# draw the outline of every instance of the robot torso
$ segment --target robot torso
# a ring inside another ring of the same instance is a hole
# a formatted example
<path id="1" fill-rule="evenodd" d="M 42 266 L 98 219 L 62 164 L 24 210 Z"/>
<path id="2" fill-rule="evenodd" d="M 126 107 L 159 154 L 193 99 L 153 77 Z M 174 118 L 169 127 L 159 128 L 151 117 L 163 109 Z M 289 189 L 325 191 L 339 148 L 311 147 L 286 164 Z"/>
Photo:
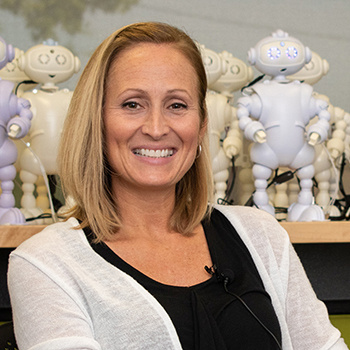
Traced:
<path id="1" fill-rule="evenodd" d="M 280 166 L 288 166 L 292 168 L 297 168 L 307 164 L 311 163 L 314 157 L 314 149 L 306 143 L 305 128 L 313 116 L 310 104 L 313 88 L 307 84 L 302 84 L 298 81 L 283 83 L 272 80 L 270 80 L 254 85 L 254 92 L 260 97 L 262 108 L 259 116 L 251 115 L 260 121 L 264 127 L 266 132 L 266 142 L 262 144 L 257 143 L 253 145 L 252 154 L 252 161 L 273 168 Z"/>

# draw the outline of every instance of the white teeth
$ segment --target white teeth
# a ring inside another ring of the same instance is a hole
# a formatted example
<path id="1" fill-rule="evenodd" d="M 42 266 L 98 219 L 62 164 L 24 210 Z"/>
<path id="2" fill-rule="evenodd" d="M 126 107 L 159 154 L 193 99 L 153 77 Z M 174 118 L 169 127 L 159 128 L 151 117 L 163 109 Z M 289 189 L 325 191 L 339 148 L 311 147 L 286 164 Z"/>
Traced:
<path id="1" fill-rule="evenodd" d="M 156 150 L 144 149 L 137 149 L 132 152 L 135 154 L 137 154 L 145 157 L 156 158 L 160 158 L 169 157 L 173 155 L 174 153 L 175 152 L 171 149 Z"/>

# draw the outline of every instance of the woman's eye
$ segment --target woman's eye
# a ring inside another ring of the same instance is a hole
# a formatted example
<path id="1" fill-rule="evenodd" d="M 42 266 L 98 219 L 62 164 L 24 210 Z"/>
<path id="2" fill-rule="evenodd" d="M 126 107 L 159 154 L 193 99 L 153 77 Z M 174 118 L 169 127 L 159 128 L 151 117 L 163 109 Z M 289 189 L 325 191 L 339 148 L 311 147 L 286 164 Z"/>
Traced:
<path id="1" fill-rule="evenodd" d="M 187 105 L 182 103 L 180 103 L 176 102 L 178 103 L 174 103 L 169 107 L 174 110 L 186 109 L 187 107 Z"/>
<path id="2" fill-rule="evenodd" d="M 133 101 L 128 101 L 130 102 L 125 102 L 122 106 L 124 107 L 122 108 L 136 109 L 140 106 L 139 105 L 138 103 Z"/>

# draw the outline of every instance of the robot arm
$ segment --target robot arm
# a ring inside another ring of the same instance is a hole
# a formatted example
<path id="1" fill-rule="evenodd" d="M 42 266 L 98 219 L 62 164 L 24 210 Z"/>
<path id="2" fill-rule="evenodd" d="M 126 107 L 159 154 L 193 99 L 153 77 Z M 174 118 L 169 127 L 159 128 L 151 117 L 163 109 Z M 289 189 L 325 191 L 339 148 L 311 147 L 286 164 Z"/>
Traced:
<path id="1" fill-rule="evenodd" d="M 25 99 L 21 98 L 17 98 L 17 96 L 13 94 L 11 98 L 10 104 L 12 108 L 11 115 L 18 115 L 18 117 L 11 118 L 7 124 L 7 131 L 9 136 L 13 138 L 22 138 L 27 134 L 29 130 L 31 125 L 32 113 L 30 109 L 31 106 L 29 101 Z"/>
<path id="2" fill-rule="evenodd" d="M 229 125 L 229 130 L 226 137 L 223 142 L 223 146 L 225 153 L 228 158 L 232 158 L 240 153 L 242 146 L 242 134 L 239 129 L 239 123 L 236 114 L 236 110 L 234 107 L 230 107 L 231 109 L 231 121 Z"/>
<path id="3" fill-rule="evenodd" d="M 346 130 L 348 126 L 345 117 L 345 111 L 338 107 L 334 107 L 334 117 L 335 121 L 332 128 L 332 133 L 331 137 L 327 143 L 327 147 L 333 159 L 337 159 L 345 150 L 345 146 Z"/>
<path id="4" fill-rule="evenodd" d="M 308 143 L 313 146 L 322 142 L 325 141 L 328 135 L 330 117 L 330 113 L 328 111 L 328 105 L 326 101 L 320 99 L 316 99 L 312 98 L 313 110 L 313 116 L 318 115 L 319 120 L 316 124 L 311 125 L 308 131 Z"/>
<path id="5" fill-rule="evenodd" d="M 266 134 L 264 126 L 260 122 L 252 120 L 249 116 L 259 116 L 260 114 L 262 105 L 260 100 L 256 94 L 251 95 L 253 96 L 249 96 L 241 97 L 238 101 L 237 116 L 239 120 L 239 126 L 244 132 L 245 137 L 249 140 L 255 142 L 262 143 L 266 142 Z"/>

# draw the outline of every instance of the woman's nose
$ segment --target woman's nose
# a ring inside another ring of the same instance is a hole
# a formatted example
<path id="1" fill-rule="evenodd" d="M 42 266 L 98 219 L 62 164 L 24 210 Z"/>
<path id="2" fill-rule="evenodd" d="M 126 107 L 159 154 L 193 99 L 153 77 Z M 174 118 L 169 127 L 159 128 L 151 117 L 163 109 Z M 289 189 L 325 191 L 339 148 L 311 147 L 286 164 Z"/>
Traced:
<path id="1" fill-rule="evenodd" d="M 165 135 L 169 133 L 170 128 L 168 122 L 168 121 L 162 110 L 158 110 L 152 109 L 147 116 L 143 126 L 142 128 L 142 132 L 149 135 L 153 138 L 155 139 L 159 139 Z"/>

